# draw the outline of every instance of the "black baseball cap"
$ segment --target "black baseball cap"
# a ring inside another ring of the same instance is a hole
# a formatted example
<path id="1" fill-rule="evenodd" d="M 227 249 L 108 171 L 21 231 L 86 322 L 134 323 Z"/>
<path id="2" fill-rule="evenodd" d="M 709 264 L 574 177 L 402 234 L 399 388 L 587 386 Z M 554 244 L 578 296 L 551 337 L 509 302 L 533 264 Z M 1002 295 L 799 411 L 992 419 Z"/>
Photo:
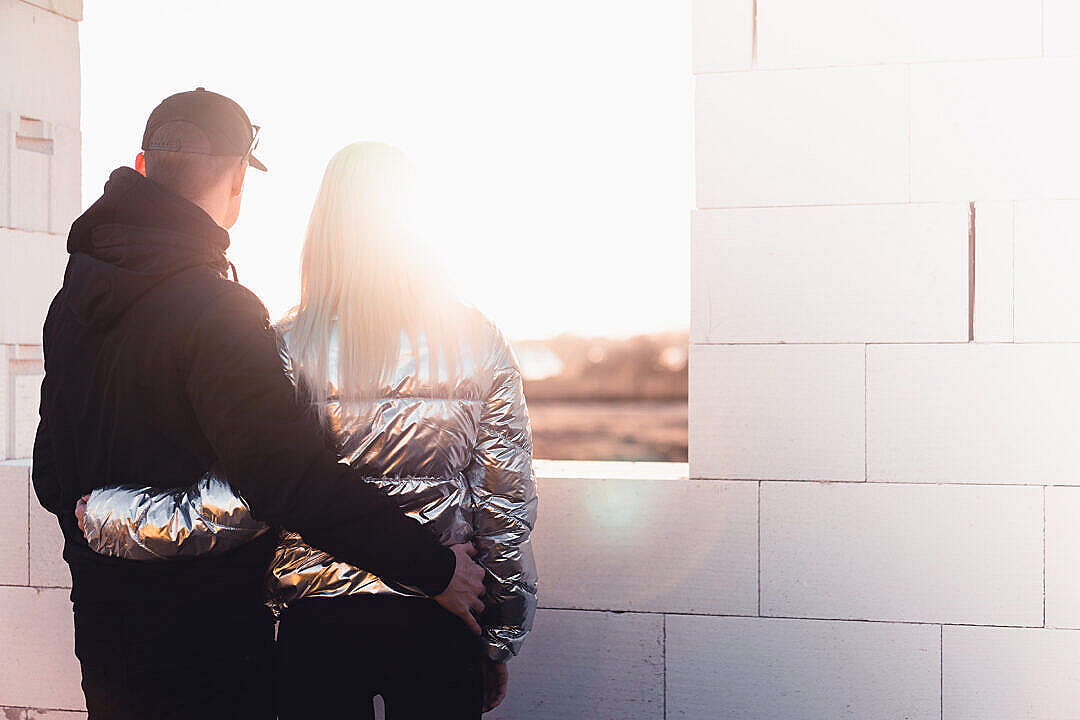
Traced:
<path id="1" fill-rule="evenodd" d="M 266 166 L 252 154 L 257 144 L 259 127 L 251 124 L 249 117 L 239 104 L 225 96 L 199 87 L 192 91 L 177 93 L 166 98 L 152 111 L 146 125 L 141 147 L 143 151 L 152 150 L 193 153 L 218 156 L 239 156 L 247 158 L 250 166 L 265 172 Z M 184 126 L 186 132 L 170 133 L 167 140 L 155 137 L 159 129 L 176 127 L 176 123 Z"/>

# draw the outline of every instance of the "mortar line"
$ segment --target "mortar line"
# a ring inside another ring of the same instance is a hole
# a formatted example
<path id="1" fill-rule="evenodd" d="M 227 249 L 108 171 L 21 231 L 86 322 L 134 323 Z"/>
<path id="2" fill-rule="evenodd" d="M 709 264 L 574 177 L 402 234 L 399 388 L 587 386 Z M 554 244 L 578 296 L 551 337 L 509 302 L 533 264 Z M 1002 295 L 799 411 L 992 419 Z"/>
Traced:
<path id="1" fill-rule="evenodd" d="M 761 501 L 762 481 L 757 481 L 757 614 L 761 617 L 762 599 L 762 584 L 761 580 L 762 574 L 761 559 L 762 555 L 761 550 Z"/>
<path id="2" fill-rule="evenodd" d="M 664 613 L 662 623 L 662 645 L 663 667 L 663 687 L 662 696 L 663 708 L 662 717 L 666 720 L 667 716 L 667 699 L 668 671 L 667 660 L 666 637 L 666 627 L 667 615 Z"/>
<path id="3" fill-rule="evenodd" d="M 570 612 L 589 612 L 593 613 L 687 617 L 702 617 L 780 620 L 795 620 L 811 622 L 834 622 L 903 625 L 930 627 L 938 626 L 1013 629 L 1046 629 L 1039 625 L 1026 625 L 977 622 L 952 622 L 862 618 L 842 617 L 820 617 L 785 615 L 757 615 L 746 613 L 703 612 L 652 610 L 620 610 L 547 606 L 541 605 L 538 609 L 547 611 Z M 1080 628 L 1051 626 L 1055 629 L 1071 632 L 1080 633 Z"/>
<path id="4" fill-rule="evenodd" d="M 31 585 L 31 524 L 31 503 L 35 500 L 31 491 L 32 482 L 31 471 L 28 467 L 27 474 L 27 531 L 26 536 L 27 558 L 26 570 L 27 586 Z"/>
<path id="5" fill-rule="evenodd" d="M 1045 42 L 1045 0 L 1040 0 L 1040 52 L 1042 57 L 1046 57 Z"/>
<path id="6" fill-rule="evenodd" d="M 869 427 L 869 361 L 868 357 L 869 353 L 869 345 L 864 343 L 864 473 L 863 482 L 869 482 L 869 455 L 868 451 Z"/>
<path id="7" fill-rule="evenodd" d="M 1016 244 L 1015 240 L 1016 234 L 1016 201 L 1010 202 L 1011 210 L 1011 245 L 1012 255 L 1010 272 L 1011 308 L 1011 330 L 1010 341 L 1015 343 L 1016 339 L 1015 326 L 1015 309 L 1016 305 L 1015 294 L 1016 283 L 1015 279 L 1016 251 L 1015 253 Z"/>
<path id="8" fill-rule="evenodd" d="M 1042 495 L 1042 622 L 1042 626 L 1046 628 L 1046 580 L 1047 576 L 1046 557 L 1046 548 L 1047 544 L 1046 539 L 1046 488 L 1044 485 Z"/>
<path id="9" fill-rule="evenodd" d="M 912 203 L 912 143 L 911 138 L 912 132 L 912 93 L 911 91 L 912 83 L 911 79 L 912 71 L 910 63 L 905 67 L 905 81 L 907 125 L 907 142 L 905 150 L 906 154 L 907 178 L 907 199 L 908 203 Z"/>
<path id="10" fill-rule="evenodd" d="M 939 702 L 940 704 L 939 719 L 943 720 L 944 716 L 943 706 L 944 702 L 943 681 L 944 676 L 943 649 L 944 648 L 943 633 L 944 625 L 939 625 Z"/>
<path id="11" fill-rule="evenodd" d="M 699 477 L 675 479 L 661 479 L 660 482 L 683 482 L 688 481 L 718 483 L 755 483 L 759 482 L 797 484 L 849 485 L 867 487 L 883 486 L 922 487 L 974 487 L 987 489 L 997 487 L 1028 488 L 1057 487 L 1080 487 L 1080 481 L 1067 483 L 1063 482 L 1043 483 L 956 481 L 944 481 L 940 480 L 918 481 L 889 480 L 885 481 L 810 479 L 760 478 L 729 478 Z"/>
<path id="12" fill-rule="evenodd" d="M 751 69 L 756 68 L 758 61 L 758 4 L 757 0 L 752 0 L 752 44 Z"/>
<path id="13" fill-rule="evenodd" d="M 969 202 L 968 255 L 968 342 L 974 342 L 975 316 L 976 268 L 976 210 L 975 201 Z"/>

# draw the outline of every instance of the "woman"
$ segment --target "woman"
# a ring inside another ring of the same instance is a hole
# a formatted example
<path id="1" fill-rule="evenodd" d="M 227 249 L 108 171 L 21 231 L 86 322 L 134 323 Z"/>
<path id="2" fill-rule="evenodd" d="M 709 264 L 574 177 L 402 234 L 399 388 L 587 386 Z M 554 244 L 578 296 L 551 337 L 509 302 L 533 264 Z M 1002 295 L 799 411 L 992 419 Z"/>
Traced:
<path id="1" fill-rule="evenodd" d="M 501 701 L 506 688 L 506 661 L 517 653 L 533 622 L 537 578 L 529 539 L 537 504 L 531 464 L 531 432 L 517 363 L 504 337 L 482 315 L 454 300 L 409 223 L 411 172 L 401 152 L 379 143 L 355 143 L 338 152 L 328 164 L 309 222 L 303 251 L 300 304 L 279 327 L 302 402 L 310 402 L 337 443 L 343 461 L 361 469 L 447 545 L 472 541 L 487 572 L 481 644 L 459 620 L 419 593 L 338 561 L 285 531 L 267 577 L 270 602 L 281 610 L 278 644 L 280 718 L 373 717 L 372 698 L 380 694 L 392 718 L 475 718 Z M 224 480 L 211 474 L 184 492 L 127 487 L 95 491 L 85 507 L 84 530 L 90 546 L 103 554 L 150 561 L 226 551 L 266 530 Z"/>

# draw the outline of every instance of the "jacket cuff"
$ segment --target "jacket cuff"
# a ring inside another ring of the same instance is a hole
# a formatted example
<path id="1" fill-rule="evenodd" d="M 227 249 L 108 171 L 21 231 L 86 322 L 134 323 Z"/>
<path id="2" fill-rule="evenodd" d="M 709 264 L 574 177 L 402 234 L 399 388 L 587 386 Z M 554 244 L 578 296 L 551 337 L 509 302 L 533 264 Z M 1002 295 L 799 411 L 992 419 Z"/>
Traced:
<path id="1" fill-rule="evenodd" d="M 513 657 L 513 653 L 503 646 L 489 640 L 485 645 L 485 653 L 488 659 L 497 663 L 507 663 Z"/>

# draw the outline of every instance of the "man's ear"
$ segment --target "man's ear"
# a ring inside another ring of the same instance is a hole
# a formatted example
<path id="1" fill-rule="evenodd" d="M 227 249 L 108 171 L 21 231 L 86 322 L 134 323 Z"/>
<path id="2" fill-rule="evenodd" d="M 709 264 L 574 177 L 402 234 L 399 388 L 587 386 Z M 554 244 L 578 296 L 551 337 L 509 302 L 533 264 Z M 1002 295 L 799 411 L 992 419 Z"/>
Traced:
<path id="1" fill-rule="evenodd" d="M 145 156 L 143 152 L 139 152 L 136 157 L 135 162 L 135 170 L 141 174 L 141 175 L 146 176 L 146 167 Z"/>
<path id="2" fill-rule="evenodd" d="M 246 175 L 246 171 L 248 167 L 248 162 L 245 160 L 240 163 L 239 169 L 233 173 L 233 177 L 231 191 L 231 197 L 239 196 L 242 192 L 244 180 Z"/>

